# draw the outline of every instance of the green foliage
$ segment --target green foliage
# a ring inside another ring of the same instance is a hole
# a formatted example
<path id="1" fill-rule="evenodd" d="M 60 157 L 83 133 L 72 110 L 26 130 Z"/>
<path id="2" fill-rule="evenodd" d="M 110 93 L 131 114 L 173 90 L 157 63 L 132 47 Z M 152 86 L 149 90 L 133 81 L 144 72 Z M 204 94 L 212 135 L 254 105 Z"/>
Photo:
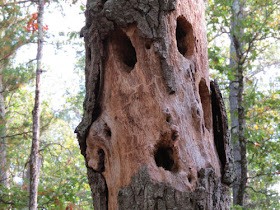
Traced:
<path id="1" fill-rule="evenodd" d="M 41 154 L 44 158 L 44 163 L 41 170 L 39 194 L 39 205 L 44 205 L 44 207 L 54 208 L 58 206 L 64 205 L 65 207 L 70 204 L 82 206 L 86 207 L 90 206 L 91 197 L 85 174 L 86 169 L 85 167 L 83 158 L 80 153 L 74 133 L 69 124 L 62 120 L 57 120 L 57 122 L 52 124 L 42 137 L 41 148 Z M 43 204 L 47 203 L 47 205 Z"/>
<path id="2" fill-rule="evenodd" d="M 17 49 L 18 49 L 25 44 L 31 42 L 34 38 L 33 34 L 28 33 L 25 28 L 28 18 L 28 8 L 23 5 L 17 4 L 16 2 L 0 0 L 0 57 L 0 61 L 1 63 L 6 60 L 11 56 L 13 56 Z"/>
<path id="3" fill-rule="evenodd" d="M 24 28 L 30 18 L 28 7 L 32 2 L 21 4 L 15 2 L 3 1 L 0 0 L 0 71 L 2 75 L 3 92 L 5 100 L 6 112 L 5 120 L 1 122 L 1 126 L 5 126 L 7 131 L 6 135 L 7 147 L 7 160 L 9 168 L 9 188 L 0 185 L 0 209 L 21 209 L 28 208 L 28 190 L 29 184 L 28 173 L 30 148 L 32 137 L 32 112 L 34 101 L 34 63 L 30 62 L 26 64 L 17 64 L 12 60 L 17 50 L 26 43 L 32 43 L 36 34 L 30 33 Z M 80 153 L 79 147 L 73 129 L 73 122 L 81 117 L 81 107 L 84 91 L 81 83 L 81 90 L 74 94 L 69 92 L 67 97 L 68 101 L 68 110 L 64 110 L 64 115 L 58 115 L 57 112 L 51 109 L 49 99 L 45 99 L 42 103 L 41 126 L 40 158 L 42 162 L 40 173 L 38 201 L 38 206 L 42 209 L 64 209 L 68 208 L 83 209 L 87 209 L 91 208 L 91 195 L 87 179 L 84 158 Z M 77 33 L 70 33 L 68 45 L 71 40 L 77 37 Z M 82 56 L 80 56 L 81 61 L 76 65 L 82 67 Z M 83 74 L 79 71 L 81 82 Z M 78 114 L 73 117 L 73 112 Z"/>
<path id="4" fill-rule="evenodd" d="M 34 65 L 31 63 L 26 64 L 28 65 L 19 64 L 15 67 L 12 66 L 12 64 L 7 65 L 7 66 L 2 69 L 2 82 L 4 94 L 4 96 L 9 96 L 10 94 L 10 92 L 12 92 L 18 88 L 30 82 L 34 77 L 35 76 L 34 71 Z"/>
<path id="5" fill-rule="evenodd" d="M 85 209 L 88 209 L 91 204 L 91 196 L 86 176 L 86 169 L 84 163 L 84 158 L 81 156 L 79 148 L 71 126 L 69 123 L 54 116 L 53 111 L 49 108 L 49 104 L 45 102 L 42 104 L 41 129 L 40 156 L 43 162 L 41 167 L 40 174 L 38 204 L 40 208 L 55 209 L 65 208 L 70 205 Z M 0 191 L 3 192 L 3 198 L 6 202 L 12 204 L 6 204 L 0 201 L 0 208 L 5 208 L 10 205 L 14 208 L 22 208 L 27 206 L 28 202 L 28 190 L 29 180 L 27 179 L 28 165 L 32 135 L 31 131 L 32 127 L 32 118 L 33 96 L 26 86 L 18 89 L 13 94 L 12 98 L 5 98 L 10 101 L 10 105 L 7 110 L 7 155 L 9 163 L 12 180 L 10 180 L 10 190 L 0 187 Z"/>
<path id="6" fill-rule="evenodd" d="M 253 202 L 251 202 L 251 207 L 256 207 L 264 209 L 266 207 L 274 208 L 279 207 L 279 194 L 272 189 L 273 185 L 280 181 L 279 171 L 280 173 L 280 146 L 280 126 L 279 128 L 280 120 L 280 91 L 270 90 L 266 92 L 255 90 L 257 91 L 251 90 L 251 94 L 246 98 L 247 106 L 246 120 L 248 125 L 246 130 L 247 146 L 249 151 L 248 156 L 249 181 L 248 191 L 250 198 Z"/>
<path id="7" fill-rule="evenodd" d="M 244 106 L 246 118 L 245 136 L 247 141 L 248 165 L 249 178 L 248 180 L 246 208 L 255 209 L 276 209 L 280 208 L 280 195 L 273 190 L 273 186 L 280 181 L 279 171 L 280 167 L 279 147 L 280 131 L 279 121 L 280 117 L 280 101 L 279 97 L 280 87 L 270 88 L 266 87 L 266 91 L 264 91 L 263 83 L 258 82 L 258 73 L 263 71 L 279 67 L 279 41 L 280 36 L 279 29 L 279 23 L 280 19 L 279 10 L 280 0 L 274 0 L 262 1 L 254 0 L 244 1 L 245 12 L 244 17 L 238 24 L 244 30 L 244 34 L 237 34 L 239 40 L 245 44 L 241 50 L 242 56 L 241 61 L 244 78 Z M 207 21 L 209 49 L 208 49 L 210 72 L 210 76 L 219 80 L 226 100 L 229 93 L 229 81 L 234 79 L 236 69 L 231 69 L 229 65 L 231 59 L 237 59 L 233 57 L 230 59 L 230 41 L 229 36 L 233 33 L 230 27 L 232 19 L 231 1 L 221 0 L 210 0 L 208 5 L 206 17 Z M 274 77 L 274 83 L 279 83 L 279 77 Z M 233 209 L 243 209 L 240 207 L 233 207 Z"/>

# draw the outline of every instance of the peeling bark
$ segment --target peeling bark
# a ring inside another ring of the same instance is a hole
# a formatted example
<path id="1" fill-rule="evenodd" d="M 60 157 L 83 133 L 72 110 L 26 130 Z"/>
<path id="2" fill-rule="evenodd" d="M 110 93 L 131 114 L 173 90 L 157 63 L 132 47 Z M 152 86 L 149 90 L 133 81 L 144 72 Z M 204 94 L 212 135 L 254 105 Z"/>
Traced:
<path id="1" fill-rule="evenodd" d="M 184 206 L 201 209 L 229 209 L 229 186 L 233 178 L 228 174 L 233 172 L 230 141 L 228 141 L 227 122 L 221 96 L 216 86 L 212 91 L 216 91 L 212 101 L 208 71 L 205 24 L 204 19 L 204 2 L 167 0 L 137 1 L 133 0 L 127 1 L 87 1 L 86 25 L 81 32 L 86 44 L 86 93 L 83 119 L 76 131 L 82 153 L 85 157 L 89 181 L 93 196 L 94 209 L 180 209 Z M 219 116 L 216 122 L 221 132 L 213 131 L 213 116 Z M 212 115 L 212 106 L 216 107 L 214 115 Z M 219 132 L 218 138 L 213 138 Z"/>

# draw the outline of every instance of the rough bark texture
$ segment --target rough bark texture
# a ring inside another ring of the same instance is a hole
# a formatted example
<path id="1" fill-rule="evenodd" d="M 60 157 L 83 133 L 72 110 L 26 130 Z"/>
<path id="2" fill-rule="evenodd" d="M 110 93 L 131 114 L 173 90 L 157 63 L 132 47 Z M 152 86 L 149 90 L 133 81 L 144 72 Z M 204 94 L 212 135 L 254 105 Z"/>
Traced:
<path id="1" fill-rule="evenodd" d="M 212 168 L 202 169 L 198 172 L 198 182 L 195 191 L 180 191 L 165 183 L 154 182 L 146 168 L 140 168 L 140 172 L 133 176 L 131 181 L 131 185 L 120 189 L 118 195 L 118 205 L 119 209 L 134 209 L 145 210 L 152 209 L 150 210 L 159 209 L 157 210 L 176 209 L 180 210 L 185 209 L 229 209 L 230 199 L 227 193 L 228 189 L 228 186 L 221 184 L 220 180 L 215 175 L 215 173 Z"/>
<path id="2" fill-rule="evenodd" d="M 33 128 L 32 132 L 33 134 L 31 151 L 30 158 L 30 190 L 29 209 L 33 210 L 37 209 L 37 199 L 39 179 L 39 150 L 40 128 L 40 115 L 41 111 L 40 92 L 40 78 L 42 71 L 42 60 L 43 38 L 43 22 L 44 4 L 44 0 L 39 0 L 38 5 L 38 37 L 37 60 L 36 79 L 35 98 L 34 107 L 32 112 L 33 118 Z"/>
<path id="3" fill-rule="evenodd" d="M 86 44 L 86 94 L 83 120 L 76 129 L 82 154 L 85 156 L 89 181 L 92 190 L 94 209 L 181 209 L 185 206 L 201 209 L 229 209 L 229 185 L 233 179 L 231 149 L 228 136 L 226 115 L 220 94 L 216 84 L 212 85 L 214 108 L 212 114 L 210 87 L 208 68 L 205 25 L 204 20 L 204 2 L 200 0 L 196 1 L 157 0 L 103 1 L 89 0 L 87 4 L 86 17 L 86 25 L 81 32 Z M 213 131 L 213 117 L 216 127 Z"/>
<path id="4" fill-rule="evenodd" d="M 243 81 L 243 67 L 244 61 L 242 49 L 244 48 L 244 42 L 242 41 L 242 37 L 244 33 L 242 26 L 242 24 L 244 13 L 244 0 L 234 0 L 232 4 L 231 38 L 230 63 L 234 76 L 234 80 L 230 81 L 230 92 L 229 99 L 230 103 L 231 123 L 231 135 L 233 147 L 233 151 L 235 163 L 237 178 L 233 185 L 233 204 L 236 205 L 243 206 L 244 204 L 246 184 L 247 184 L 247 164 L 246 147 L 246 143 L 244 134 L 245 120 L 244 116 L 243 99 L 243 92 L 244 88 Z"/>

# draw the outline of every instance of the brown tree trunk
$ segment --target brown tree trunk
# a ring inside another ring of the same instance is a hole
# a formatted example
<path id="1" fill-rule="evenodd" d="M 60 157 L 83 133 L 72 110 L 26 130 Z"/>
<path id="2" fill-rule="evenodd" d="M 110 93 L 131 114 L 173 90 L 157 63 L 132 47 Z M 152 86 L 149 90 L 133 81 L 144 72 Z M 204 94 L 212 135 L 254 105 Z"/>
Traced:
<path id="1" fill-rule="evenodd" d="M 229 193 L 229 184 L 234 180 L 234 173 L 225 110 L 217 84 L 209 81 L 203 0 L 193 1 L 189 0 L 185 1 L 180 0 L 138 1 L 133 0 L 123 1 L 87 1 L 86 26 L 80 31 L 86 42 L 86 94 L 83 120 L 76 129 L 82 154 L 85 156 L 89 181 L 93 196 L 94 209 L 229 209 L 230 200 Z"/>
<path id="2" fill-rule="evenodd" d="M 36 78 L 35 99 L 34 108 L 32 112 L 33 116 L 33 134 L 31 151 L 30 158 L 30 190 L 29 209 L 33 210 L 37 209 L 37 199 L 39 179 L 39 150 L 40 128 L 40 115 L 41 111 L 40 94 L 40 78 L 42 71 L 42 60 L 43 38 L 43 22 L 44 4 L 44 0 L 39 0 L 38 5 L 38 36 L 37 61 Z"/>

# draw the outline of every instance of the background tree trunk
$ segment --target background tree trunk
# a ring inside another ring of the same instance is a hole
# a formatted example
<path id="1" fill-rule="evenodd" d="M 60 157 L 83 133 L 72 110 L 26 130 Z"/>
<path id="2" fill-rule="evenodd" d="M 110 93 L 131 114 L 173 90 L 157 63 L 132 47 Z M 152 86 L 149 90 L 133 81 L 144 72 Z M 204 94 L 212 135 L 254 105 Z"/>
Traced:
<path id="1" fill-rule="evenodd" d="M 0 165 L 0 184 L 3 184 L 4 187 L 8 188 L 9 184 L 8 176 L 8 172 L 9 166 L 8 168 L 7 162 L 6 149 L 7 145 L 5 135 L 6 137 L 6 127 L 5 110 L 5 106 L 4 93 L 2 81 L 2 68 L 0 63 L 0 122 L 1 120 L 0 127 Z"/>
<path id="2" fill-rule="evenodd" d="M 39 150 L 40 128 L 40 115 L 41 111 L 40 98 L 40 78 L 42 71 L 42 60 L 43 38 L 43 22 L 44 4 L 44 0 L 39 0 L 38 7 L 38 39 L 37 58 L 36 80 L 35 99 L 34 108 L 32 112 L 33 116 L 33 134 L 31 151 L 30 158 L 30 192 L 29 209 L 37 209 L 37 196 L 38 192 L 39 174 Z"/>
<path id="3" fill-rule="evenodd" d="M 244 4 L 243 0 L 234 0 L 232 4 L 231 38 L 230 63 L 234 77 L 234 80 L 230 81 L 230 92 L 229 99 L 230 103 L 231 125 L 231 136 L 233 147 L 233 151 L 237 178 L 233 185 L 233 204 L 243 206 L 244 204 L 244 198 L 247 180 L 247 168 L 246 145 L 244 133 L 244 128 L 245 124 L 243 102 L 243 93 L 244 89 L 243 82 L 243 68 L 244 60 L 243 55 L 244 43 L 242 40 L 243 33 L 242 23 L 244 12 Z"/>
<path id="4" fill-rule="evenodd" d="M 83 119 L 76 131 L 82 153 L 85 157 L 88 170 L 88 177 L 93 196 L 94 209 L 230 209 L 229 186 L 234 180 L 233 162 L 227 126 L 226 113 L 217 84 L 209 81 L 204 13 L 204 4 L 203 0 L 195 1 L 164 0 L 154 1 L 94 1 L 87 1 L 86 24 L 80 35 L 85 37 L 86 47 L 86 94 Z"/>

